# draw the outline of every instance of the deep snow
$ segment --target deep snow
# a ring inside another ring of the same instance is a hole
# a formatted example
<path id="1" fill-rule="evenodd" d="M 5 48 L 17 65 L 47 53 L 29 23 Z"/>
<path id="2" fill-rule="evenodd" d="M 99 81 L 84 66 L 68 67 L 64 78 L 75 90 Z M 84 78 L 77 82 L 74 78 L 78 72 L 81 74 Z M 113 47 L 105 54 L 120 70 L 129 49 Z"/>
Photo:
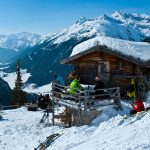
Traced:
<path id="1" fill-rule="evenodd" d="M 74 48 L 72 52 L 71 56 L 73 56 L 89 49 L 95 46 L 105 46 L 113 50 L 113 51 L 117 51 L 122 53 L 123 54 L 137 58 L 138 58 L 145 61 L 150 60 L 150 44 L 142 42 L 136 42 L 124 40 L 113 38 L 102 36 L 98 36 L 100 37 L 93 38 L 81 43 Z"/>
<path id="2" fill-rule="evenodd" d="M 139 120 L 137 116 L 124 120 L 122 116 L 128 115 L 130 105 L 126 102 L 122 102 L 123 107 L 123 111 L 117 111 L 112 108 L 112 106 L 107 106 L 103 107 L 103 112 L 89 125 L 78 127 L 74 127 L 63 129 L 60 125 L 47 127 L 44 127 L 44 125 L 40 125 L 39 122 L 44 112 L 40 110 L 36 112 L 31 112 L 27 111 L 24 107 L 14 110 L 9 110 L 1 112 L 3 119 L 0 123 L 0 149 L 5 150 L 32 150 L 37 147 L 40 142 L 44 141 L 46 137 L 54 133 L 59 133 L 63 135 L 57 139 L 47 150 L 80 150 L 78 149 L 87 150 L 146 150 L 150 150 L 150 126 L 149 128 L 150 120 L 150 112 L 149 112 Z M 55 109 L 58 113 L 62 110 L 62 106 Z M 150 100 L 150 95 L 147 99 Z M 51 114 L 50 116 L 50 123 L 51 121 Z M 148 106 L 148 102 L 146 105 Z"/>

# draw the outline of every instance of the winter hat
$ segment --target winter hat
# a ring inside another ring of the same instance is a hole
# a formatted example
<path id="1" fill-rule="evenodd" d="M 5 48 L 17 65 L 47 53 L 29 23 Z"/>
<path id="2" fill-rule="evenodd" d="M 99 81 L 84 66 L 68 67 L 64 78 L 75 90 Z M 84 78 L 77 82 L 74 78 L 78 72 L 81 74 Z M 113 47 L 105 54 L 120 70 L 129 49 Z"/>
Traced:
<path id="1" fill-rule="evenodd" d="M 69 78 L 73 78 L 73 79 L 77 77 L 76 73 L 74 72 L 73 72 L 69 74 Z"/>

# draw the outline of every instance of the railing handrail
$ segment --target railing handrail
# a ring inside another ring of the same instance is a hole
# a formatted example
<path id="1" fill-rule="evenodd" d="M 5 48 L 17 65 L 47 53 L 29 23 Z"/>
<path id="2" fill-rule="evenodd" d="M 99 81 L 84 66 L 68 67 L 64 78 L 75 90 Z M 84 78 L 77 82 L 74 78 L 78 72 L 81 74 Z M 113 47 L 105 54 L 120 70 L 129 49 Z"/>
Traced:
<path id="1" fill-rule="evenodd" d="M 66 106 L 71 107 L 78 108 L 79 110 L 82 108 L 80 108 L 82 105 L 85 111 L 90 107 L 92 101 L 93 103 L 96 100 L 109 100 L 113 99 L 115 105 L 116 104 L 119 108 L 120 106 L 120 87 L 105 88 L 101 89 L 96 89 L 96 90 L 88 88 L 83 89 L 82 91 L 77 88 L 74 89 L 77 89 L 77 93 L 76 93 L 72 95 L 69 94 L 69 86 L 64 86 L 57 84 L 53 84 L 52 93 L 53 101 L 58 103 L 61 104 L 61 103 Z M 69 102 L 71 101 L 75 101 L 77 105 Z M 96 91 L 103 91 L 102 93 L 98 92 Z M 59 99 L 61 101 L 56 101 Z M 61 97 L 64 96 L 63 98 Z M 58 92 L 57 90 L 58 88 Z"/>
<path id="2" fill-rule="evenodd" d="M 72 95 L 70 95 L 68 91 L 69 91 L 70 87 L 68 86 L 63 86 L 56 83 L 55 83 L 51 86 L 54 88 L 59 90 L 61 91 L 56 91 L 52 89 L 52 93 L 59 94 L 64 95 L 62 96 L 67 96 L 69 98 L 73 98 L 79 100 L 82 98 L 82 99 L 87 98 L 87 96 L 90 98 L 94 97 L 103 96 L 110 95 L 110 98 L 115 97 L 115 94 L 119 94 L 120 92 L 120 87 L 105 88 L 99 89 L 95 89 L 97 90 L 86 88 L 84 90 L 84 88 L 81 90 L 77 88 L 73 88 L 76 89 L 77 89 L 77 93 L 76 93 Z M 97 94 L 95 93 L 100 91 L 101 91 L 105 92 L 101 94 L 97 93 Z M 90 95 L 86 95 L 87 93 Z M 84 94 L 85 94 L 85 95 L 81 95 Z M 114 90 L 116 91 L 113 91 Z M 94 94 L 91 94 L 92 93 Z"/>
<path id="3" fill-rule="evenodd" d="M 91 92 L 96 91 L 104 91 L 109 90 L 120 89 L 120 87 L 116 86 L 118 87 L 107 88 L 95 89 L 97 90 L 85 88 L 83 87 L 82 89 L 84 90 L 80 90 L 80 88 L 74 88 L 72 89 L 77 89 L 77 90 L 82 92 L 86 90 L 87 91 L 93 91 Z M 54 84 L 53 82 L 52 87 L 62 90 L 63 88 L 65 90 L 66 88 L 67 90 L 70 89 L 70 86 L 63 86 L 59 84 L 55 83 Z M 60 88 L 61 86 L 62 88 Z M 56 85 L 56 86 L 55 87 L 55 85 Z"/>

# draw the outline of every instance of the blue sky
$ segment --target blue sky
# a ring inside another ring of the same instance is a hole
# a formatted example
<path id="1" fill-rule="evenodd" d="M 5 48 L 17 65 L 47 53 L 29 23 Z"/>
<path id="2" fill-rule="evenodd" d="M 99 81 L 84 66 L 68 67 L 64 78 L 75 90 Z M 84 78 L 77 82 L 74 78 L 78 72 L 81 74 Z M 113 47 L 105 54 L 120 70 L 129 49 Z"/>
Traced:
<path id="1" fill-rule="evenodd" d="M 77 19 L 82 16 L 89 18 L 95 18 L 101 15 L 106 14 L 110 15 L 112 13 L 117 10 L 120 10 L 124 11 L 128 13 L 145 13 L 149 15 L 150 15 L 150 0 L 0 0 L 0 34 L 4 34 L 17 33 L 26 31 L 27 32 L 45 34 L 49 33 L 53 33 L 60 30 L 61 29 L 69 26 L 76 22 Z"/>

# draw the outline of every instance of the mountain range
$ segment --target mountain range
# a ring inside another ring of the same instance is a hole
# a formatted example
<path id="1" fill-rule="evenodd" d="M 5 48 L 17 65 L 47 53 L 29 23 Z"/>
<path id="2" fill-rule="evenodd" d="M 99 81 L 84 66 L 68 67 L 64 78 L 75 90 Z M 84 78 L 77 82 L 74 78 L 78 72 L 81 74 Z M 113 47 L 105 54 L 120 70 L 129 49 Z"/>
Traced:
<path id="1" fill-rule="evenodd" d="M 4 62 L 9 60 L 13 58 L 19 54 L 22 50 L 29 48 L 33 46 L 39 42 L 41 41 L 42 37 L 42 36 L 38 34 L 34 34 L 25 32 L 22 32 L 22 33 L 6 35 L 0 35 L 0 62 Z"/>
<path id="2" fill-rule="evenodd" d="M 73 67 L 66 65 L 61 65 L 59 60 L 69 57 L 72 51 L 73 47 L 82 42 L 91 38 L 99 36 L 104 36 L 133 41 L 144 41 L 145 39 L 150 37 L 150 16 L 143 14 L 129 14 L 119 11 L 115 11 L 112 15 L 108 16 L 109 15 L 104 15 L 94 19 L 91 19 L 83 17 L 79 18 L 74 24 L 67 28 L 53 34 L 48 35 L 45 39 L 40 40 L 40 42 L 32 47 L 28 48 L 24 51 L 20 52 L 16 59 L 21 59 L 22 63 L 22 68 L 26 70 L 32 74 L 27 82 L 30 83 L 34 83 L 40 86 L 48 83 L 52 81 L 54 74 L 59 74 L 65 77 Z M 12 61 L 10 67 L 5 71 L 10 72 L 15 71 L 15 61 Z M 11 46 L 10 49 L 12 48 L 17 50 L 17 47 Z"/>

